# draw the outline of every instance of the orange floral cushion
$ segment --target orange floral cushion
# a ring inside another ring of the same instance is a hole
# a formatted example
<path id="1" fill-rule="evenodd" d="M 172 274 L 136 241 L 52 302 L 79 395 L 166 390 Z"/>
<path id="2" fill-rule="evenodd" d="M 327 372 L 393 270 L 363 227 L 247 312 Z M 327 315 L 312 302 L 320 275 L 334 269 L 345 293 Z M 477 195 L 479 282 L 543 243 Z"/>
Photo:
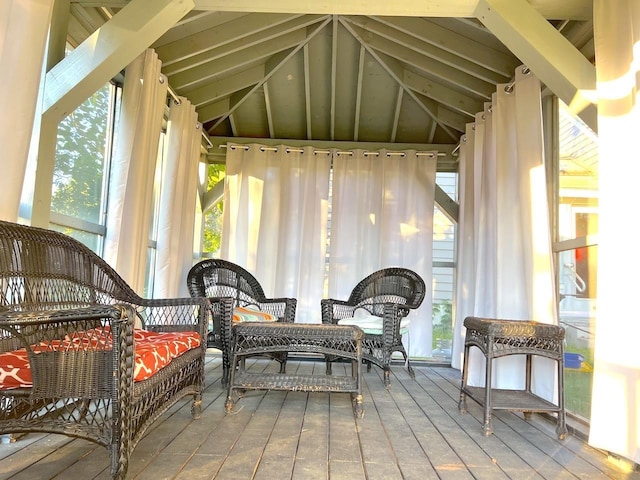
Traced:
<path id="1" fill-rule="evenodd" d="M 134 368 L 134 381 L 141 381 L 149 378 L 155 373 L 186 351 L 200 346 L 200 335 L 195 332 L 171 332 L 159 333 L 136 329 L 134 333 L 134 347 L 135 351 Z M 78 349 L 112 349 L 112 339 L 109 327 L 105 327 L 79 332 L 62 340 L 42 343 L 33 346 L 34 353 L 49 351 L 66 351 Z M 5 389 L 32 386 L 32 379 L 26 349 L 20 349 L 12 352 L 0 353 L 0 389 Z"/>

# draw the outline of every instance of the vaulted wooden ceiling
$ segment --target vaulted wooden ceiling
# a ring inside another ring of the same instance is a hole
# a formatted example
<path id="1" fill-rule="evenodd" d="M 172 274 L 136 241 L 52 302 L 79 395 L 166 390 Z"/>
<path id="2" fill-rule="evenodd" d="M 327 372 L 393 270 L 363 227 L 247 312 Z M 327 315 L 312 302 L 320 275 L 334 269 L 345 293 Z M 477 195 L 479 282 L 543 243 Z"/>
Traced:
<path id="1" fill-rule="evenodd" d="M 140 43 L 121 47 L 142 50 L 150 45 L 157 51 L 172 90 L 193 102 L 209 136 L 302 140 L 311 142 L 332 141 L 455 145 L 476 112 L 481 111 L 499 84 L 510 83 L 517 65 L 527 64 L 555 94 L 584 114 L 586 93 L 595 86 L 592 10 L 591 0 L 462 0 L 409 2 L 382 0 L 367 2 L 352 0 L 320 2 L 290 1 L 158 0 L 145 5 L 139 0 L 70 0 L 66 38 L 76 47 L 111 22 L 121 32 L 128 16 L 134 28 L 141 28 Z M 187 12 L 146 34 L 145 11 L 157 19 L 166 13 L 159 4 L 178 4 Z"/>

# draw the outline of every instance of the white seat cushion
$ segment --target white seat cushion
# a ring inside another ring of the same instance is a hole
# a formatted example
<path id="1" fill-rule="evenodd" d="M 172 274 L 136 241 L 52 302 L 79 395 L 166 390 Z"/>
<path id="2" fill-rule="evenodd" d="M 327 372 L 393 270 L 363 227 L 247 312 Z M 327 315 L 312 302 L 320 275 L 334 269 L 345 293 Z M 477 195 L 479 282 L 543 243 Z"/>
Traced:
<path id="1" fill-rule="evenodd" d="M 354 325 L 359 327 L 363 330 L 365 334 L 382 335 L 383 331 L 383 321 L 382 317 L 371 315 L 359 315 L 356 317 L 348 317 L 338 321 L 338 325 Z M 401 319 L 400 326 L 400 334 L 402 335 L 407 334 L 410 321 L 410 319 L 405 317 Z"/>

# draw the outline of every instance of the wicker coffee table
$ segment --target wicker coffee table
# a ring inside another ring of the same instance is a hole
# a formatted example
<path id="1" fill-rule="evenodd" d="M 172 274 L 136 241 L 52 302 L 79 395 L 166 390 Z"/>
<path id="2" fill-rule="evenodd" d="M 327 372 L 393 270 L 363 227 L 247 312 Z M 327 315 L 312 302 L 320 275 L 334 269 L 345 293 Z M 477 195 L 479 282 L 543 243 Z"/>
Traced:
<path id="1" fill-rule="evenodd" d="M 227 412 L 231 412 L 235 403 L 235 394 L 241 395 L 245 390 L 281 390 L 315 392 L 339 392 L 351 394 L 354 415 L 359 418 L 363 415 L 361 383 L 363 331 L 357 327 L 332 325 L 268 323 L 245 323 L 234 326 L 233 336 L 233 354 L 227 400 L 225 406 Z M 297 352 L 336 356 L 351 360 L 351 375 L 304 375 L 300 374 L 249 372 L 244 367 L 246 357 L 264 354 L 273 354 L 279 352 Z"/>
<path id="2" fill-rule="evenodd" d="M 466 396 L 474 400 L 484 407 L 484 417 L 483 430 L 485 435 L 489 435 L 493 432 L 491 418 L 492 410 L 507 410 L 524 412 L 526 417 L 532 412 L 557 412 L 557 423 L 556 432 L 559 439 L 564 439 L 567 433 L 564 403 L 564 349 L 563 344 L 565 332 L 563 327 L 530 321 L 503 320 L 471 317 L 467 317 L 464 322 L 466 329 L 462 378 L 460 393 L 459 412 L 466 413 Z M 494 359 L 510 355 L 526 355 L 525 378 L 525 390 L 513 390 L 492 388 L 492 364 Z M 548 358 L 557 361 L 558 403 L 554 404 L 531 392 L 531 377 L 532 357 L 535 355 Z M 486 358 L 485 387 L 467 386 L 469 351 L 472 346 L 479 348 Z"/>

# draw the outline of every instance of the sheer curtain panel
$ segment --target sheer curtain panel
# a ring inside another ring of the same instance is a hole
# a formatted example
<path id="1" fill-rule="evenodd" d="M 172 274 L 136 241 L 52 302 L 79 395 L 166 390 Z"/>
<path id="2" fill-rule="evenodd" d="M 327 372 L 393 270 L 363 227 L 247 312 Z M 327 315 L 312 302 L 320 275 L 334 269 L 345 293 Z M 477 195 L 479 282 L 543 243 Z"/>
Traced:
<path id="1" fill-rule="evenodd" d="M 167 152 L 162 177 L 155 275 L 154 298 L 180 297 L 189 295 L 186 284 L 186 276 L 193 263 L 195 217 L 201 142 L 201 126 L 197 121 L 197 114 L 193 105 L 185 97 L 179 97 L 178 101 L 171 101 L 165 144 Z"/>
<path id="2" fill-rule="evenodd" d="M 229 144 L 227 149 L 221 257 L 244 267 L 256 277 L 269 297 L 297 297 L 296 322 L 321 323 L 319 299 L 323 296 L 323 282 L 327 229 L 329 178 L 332 152 L 316 150 L 310 147 L 269 147 L 257 144 L 245 145 Z"/>
<path id="3" fill-rule="evenodd" d="M 0 219 L 17 222 L 20 202 L 27 164 L 28 154 L 34 127 L 34 121 L 50 21 L 53 9 L 54 0 L 1 0 L 0 5 L 0 66 L 3 73 L 0 77 L 0 92 L 2 92 L 2 105 L 4 113 L 0 117 L 0 143 L 3 149 L 3 173 L 0 177 L 0 190 L 4 199 L 0 204 Z"/>
<path id="4" fill-rule="evenodd" d="M 328 288 L 328 298 L 346 298 L 360 280 L 381 268 L 398 266 L 412 269 L 421 276 L 427 285 L 432 285 L 433 212 L 434 207 L 437 152 L 417 152 L 413 150 L 394 152 L 383 150 L 373 152 L 358 149 L 346 152 L 336 152 L 333 164 L 333 183 Z M 429 293 L 419 309 L 411 312 L 409 338 L 405 338 L 405 347 L 410 357 L 426 357 L 432 353 L 432 301 Z"/>
<path id="5" fill-rule="evenodd" d="M 640 63 L 640 2 L 633 0 L 608 1 L 594 0 L 594 35 L 596 62 L 598 108 L 599 166 L 598 301 L 597 309 L 590 438 L 590 444 L 640 463 L 640 355 L 638 351 L 640 324 L 635 304 L 638 288 L 634 278 L 621 272 L 627 272 L 632 275 L 640 270 L 640 258 L 637 254 L 637 224 L 635 208 L 638 203 L 637 191 L 640 174 L 640 149 L 635 148 L 640 128 L 640 109 L 638 102 Z"/>
<path id="6" fill-rule="evenodd" d="M 542 135 L 541 88 L 539 80 L 524 66 L 516 70 L 514 84 L 500 85 L 484 112 L 477 114 L 475 124 L 467 128 L 466 140 L 462 140 L 460 181 L 462 198 L 458 242 L 458 270 L 452 365 L 461 369 L 461 354 L 464 342 L 463 319 L 470 315 L 518 320 L 533 320 L 557 325 L 556 304 Z M 517 356 L 497 359 L 494 363 L 495 388 L 524 388 L 524 359 Z M 532 389 L 539 395 L 552 401 L 556 398 L 555 362 L 542 358 L 534 358 Z M 484 385 L 484 357 L 473 348 L 469 368 L 469 384 Z"/>
<path id="7" fill-rule="evenodd" d="M 165 76 L 161 74 L 161 64 L 154 50 L 148 49 L 126 68 L 121 113 L 110 178 L 109 197 L 109 207 L 107 219 L 107 234 L 105 240 L 105 258 L 140 295 L 144 287 L 147 252 L 150 235 L 154 181 L 158 147 L 166 101 L 168 84 Z"/>

